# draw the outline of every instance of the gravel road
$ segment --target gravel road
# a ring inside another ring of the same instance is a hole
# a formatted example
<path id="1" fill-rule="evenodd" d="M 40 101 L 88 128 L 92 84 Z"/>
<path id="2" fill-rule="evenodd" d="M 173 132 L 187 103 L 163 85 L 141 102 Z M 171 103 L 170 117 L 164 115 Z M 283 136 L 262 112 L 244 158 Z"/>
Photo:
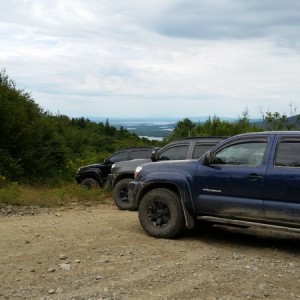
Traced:
<path id="1" fill-rule="evenodd" d="M 253 229 L 242 229 L 217 226 L 189 231 L 176 240 L 155 239 L 148 236 L 142 231 L 137 218 L 137 212 L 121 211 L 114 206 L 108 204 L 84 207 L 77 205 L 60 209 L 38 209 L 32 208 L 15 212 L 13 208 L 1 211 L 0 218 L 0 299 L 75 299 L 79 300 L 98 299 L 294 299 L 300 298 L 300 236 L 291 233 Z"/>

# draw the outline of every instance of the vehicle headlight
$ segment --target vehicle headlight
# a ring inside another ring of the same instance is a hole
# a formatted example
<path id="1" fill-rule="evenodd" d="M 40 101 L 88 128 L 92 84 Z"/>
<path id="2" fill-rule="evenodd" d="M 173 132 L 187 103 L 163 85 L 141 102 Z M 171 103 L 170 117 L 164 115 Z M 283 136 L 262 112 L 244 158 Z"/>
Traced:
<path id="1" fill-rule="evenodd" d="M 139 166 L 135 169 L 134 178 L 136 178 L 142 169 L 142 166 Z"/>

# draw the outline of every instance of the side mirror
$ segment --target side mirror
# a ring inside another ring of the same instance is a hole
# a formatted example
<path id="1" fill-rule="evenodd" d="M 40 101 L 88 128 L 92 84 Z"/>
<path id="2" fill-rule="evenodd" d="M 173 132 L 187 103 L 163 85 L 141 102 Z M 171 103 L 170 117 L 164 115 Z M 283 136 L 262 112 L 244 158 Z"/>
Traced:
<path id="1" fill-rule="evenodd" d="M 107 164 L 105 165 L 109 164 L 109 159 L 105 158 L 107 159 L 104 159 L 104 164 Z"/>
<path id="2" fill-rule="evenodd" d="M 208 166 L 210 166 L 212 163 L 211 152 L 209 151 L 205 153 L 203 159 L 203 165 Z"/>
<path id="3" fill-rule="evenodd" d="M 156 162 L 157 160 L 157 155 L 158 149 L 154 149 L 152 152 L 151 156 L 151 160 L 152 162 Z"/>

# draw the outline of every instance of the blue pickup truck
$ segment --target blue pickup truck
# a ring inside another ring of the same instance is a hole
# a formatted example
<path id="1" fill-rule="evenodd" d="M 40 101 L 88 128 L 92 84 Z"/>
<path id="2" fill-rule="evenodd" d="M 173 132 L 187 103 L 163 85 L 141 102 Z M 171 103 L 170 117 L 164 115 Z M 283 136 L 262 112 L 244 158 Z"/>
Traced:
<path id="1" fill-rule="evenodd" d="M 129 184 L 129 198 L 139 209 L 139 219 L 143 230 L 151 236 L 159 238 L 173 238 L 177 236 L 186 228 L 192 228 L 196 220 L 219 224 L 268 227 L 278 229 L 286 229 L 300 232 L 300 131 L 283 131 L 279 132 L 266 132 L 242 134 L 230 138 L 220 143 L 209 151 L 198 160 L 178 161 L 151 163 L 140 166 L 136 169 L 135 179 Z"/>

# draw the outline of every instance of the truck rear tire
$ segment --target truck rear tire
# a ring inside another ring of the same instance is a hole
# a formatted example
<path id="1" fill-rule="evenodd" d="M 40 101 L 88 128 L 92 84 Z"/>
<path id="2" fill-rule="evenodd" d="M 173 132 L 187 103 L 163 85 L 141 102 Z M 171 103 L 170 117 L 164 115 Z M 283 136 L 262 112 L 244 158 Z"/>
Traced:
<path id="1" fill-rule="evenodd" d="M 137 210 L 137 207 L 130 202 L 128 198 L 128 188 L 129 184 L 132 180 L 132 178 L 124 178 L 117 182 L 113 189 L 113 199 L 116 206 L 121 210 L 129 210 L 134 211 L 132 210 Z"/>
<path id="2" fill-rule="evenodd" d="M 173 238 L 179 235 L 183 231 L 185 222 L 183 210 L 179 195 L 168 189 L 160 188 L 155 188 L 144 195 L 140 203 L 139 208 L 139 220 L 142 227 L 146 233 L 153 237 L 158 238 Z"/>

